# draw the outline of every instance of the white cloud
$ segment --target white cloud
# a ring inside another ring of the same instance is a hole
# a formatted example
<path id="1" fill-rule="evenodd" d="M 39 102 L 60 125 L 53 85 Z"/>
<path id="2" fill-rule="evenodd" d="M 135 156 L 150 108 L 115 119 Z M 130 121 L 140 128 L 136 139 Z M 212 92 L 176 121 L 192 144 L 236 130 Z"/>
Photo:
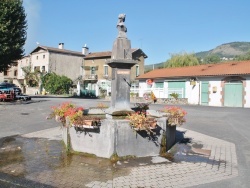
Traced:
<path id="1" fill-rule="evenodd" d="M 24 46 L 25 52 L 27 54 L 31 52 L 34 48 L 36 46 L 37 38 L 38 40 L 38 35 L 40 16 L 40 11 L 41 7 L 40 0 L 23 0 L 23 5 L 27 16 L 26 18 L 28 26 L 27 33 L 27 38 L 26 42 Z"/>

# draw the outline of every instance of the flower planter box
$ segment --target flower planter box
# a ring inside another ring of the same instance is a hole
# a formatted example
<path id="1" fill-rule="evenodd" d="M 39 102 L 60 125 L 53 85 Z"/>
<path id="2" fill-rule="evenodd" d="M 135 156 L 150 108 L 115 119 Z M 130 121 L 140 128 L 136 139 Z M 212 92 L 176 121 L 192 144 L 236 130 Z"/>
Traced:
<path id="1" fill-rule="evenodd" d="M 161 141 L 164 134 L 166 137 L 167 131 L 167 118 L 157 118 L 157 126 L 154 130 L 156 134 L 154 136 L 150 136 L 144 131 L 137 131 L 133 130 L 129 124 L 129 120 L 122 120 L 108 119 L 102 120 L 102 122 L 98 132 L 88 132 L 88 134 L 80 133 L 76 131 L 74 127 L 67 128 L 63 127 L 63 139 L 66 145 L 69 144 L 69 145 L 73 151 L 82 152 L 86 153 L 93 154 L 99 157 L 110 158 L 114 153 L 121 157 L 124 156 L 134 156 L 139 157 L 154 156 L 159 155 L 161 147 Z M 69 136 L 70 143 L 67 142 Z M 170 133 L 175 135 L 175 132 Z"/>
<path id="2" fill-rule="evenodd" d="M 98 124 L 101 123 L 93 120 L 85 120 L 85 124 L 78 125 L 72 124 L 73 127 L 81 129 L 98 129 L 100 125 Z"/>

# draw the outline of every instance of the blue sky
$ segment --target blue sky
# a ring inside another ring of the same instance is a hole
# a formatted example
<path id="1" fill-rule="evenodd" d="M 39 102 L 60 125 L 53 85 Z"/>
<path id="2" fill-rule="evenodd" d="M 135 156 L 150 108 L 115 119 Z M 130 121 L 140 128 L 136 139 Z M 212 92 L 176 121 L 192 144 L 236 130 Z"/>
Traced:
<path id="1" fill-rule="evenodd" d="M 125 24 L 128 29 L 127 36 L 131 42 L 132 48 L 140 48 L 149 56 L 146 60 L 146 64 L 160 63 L 170 58 L 170 54 L 184 52 L 192 53 L 209 50 L 221 44 L 238 41 L 250 42 L 250 26 L 249 22 L 250 14 L 250 0 L 147 0 L 64 0 L 23 0 L 28 22 L 27 39 L 25 46 L 25 54 L 29 53 L 37 46 L 36 41 L 41 45 L 53 47 L 58 47 L 58 43 L 63 42 L 66 50 L 81 51 L 82 46 L 86 43 L 89 48 L 90 52 L 111 51 L 113 43 L 118 33 L 116 27 L 119 13 L 126 13 L 126 18 Z"/>

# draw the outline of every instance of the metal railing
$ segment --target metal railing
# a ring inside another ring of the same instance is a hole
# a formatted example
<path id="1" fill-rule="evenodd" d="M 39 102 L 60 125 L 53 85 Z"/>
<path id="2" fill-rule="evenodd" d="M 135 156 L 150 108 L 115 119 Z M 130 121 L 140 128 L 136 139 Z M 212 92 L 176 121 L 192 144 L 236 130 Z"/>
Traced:
<path id="1" fill-rule="evenodd" d="M 87 80 L 98 80 L 98 76 L 95 74 L 91 74 L 89 75 L 84 75 L 84 79 Z"/>
<path id="2" fill-rule="evenodd" d="M 154 94 L 157 98 L 171 98 L 170 94 L 175 93 L 179 94 L 178 95 L 178 98 L 184 98 L 184 89 L 182 88 L 149 88 L 145 89 L 131 88 L 130 91 L 132 93 L 139 94 L 139 97 L 143 97 L 143 94 L 146 93 L 150 93 L 152 90 Z"/>

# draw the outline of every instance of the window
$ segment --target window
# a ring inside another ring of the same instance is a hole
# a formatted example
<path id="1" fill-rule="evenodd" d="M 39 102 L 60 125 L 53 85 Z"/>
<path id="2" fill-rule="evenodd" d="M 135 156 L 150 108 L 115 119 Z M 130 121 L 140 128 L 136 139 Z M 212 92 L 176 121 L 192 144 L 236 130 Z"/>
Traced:
<path id="1" fill-rule="evenodd" d="M 139 76 L 139 65 L 136 65 L 136 77 Z"/>
<path id="2" fill-rule="evenodd" d="M 155 88 L 163 88 L 164 84 L 163 82 L 155 82 Z"/>
<path id="3" fill-rule="evenodd" d="M 36 56 L 37 61 L 38 60 L 38 56 Z"/>
<path id="4" fill-rule="evenodd" d="M 45 72 L 45 66 L 42 66 L 42 72 Z"/>
<path id="5" fill-rule="evenodd" d="M 107 76 L 108 74 L 108 65 L 104 65 L 104 75 Z"/>
<path id="6" fill-rule="evenodd" d="M 8 76 L 8 71 L 4 71 L 4 76 Z"/>
<path id="7" fill-rule="evenodd" d="M 96 67 L 91 67 L 90 72 L 91 70 L 91 75 L 97 74 L 96 73 Z"/>
<path id="8" fill-rule="evenodd" d="M 43 55 L 43 59 L 45 59 L 45 55 Z"/>
<path id="9" fill-rule="evenodd" d="M 18 73 L 16 69 L 14 72 L 14 76 L 17 76 Z"/>
<path id="10" fill-rule="evenodd" d="M 40 71 L 40 66 L 35 66 L 34 69 L 34 71 Z"/>

